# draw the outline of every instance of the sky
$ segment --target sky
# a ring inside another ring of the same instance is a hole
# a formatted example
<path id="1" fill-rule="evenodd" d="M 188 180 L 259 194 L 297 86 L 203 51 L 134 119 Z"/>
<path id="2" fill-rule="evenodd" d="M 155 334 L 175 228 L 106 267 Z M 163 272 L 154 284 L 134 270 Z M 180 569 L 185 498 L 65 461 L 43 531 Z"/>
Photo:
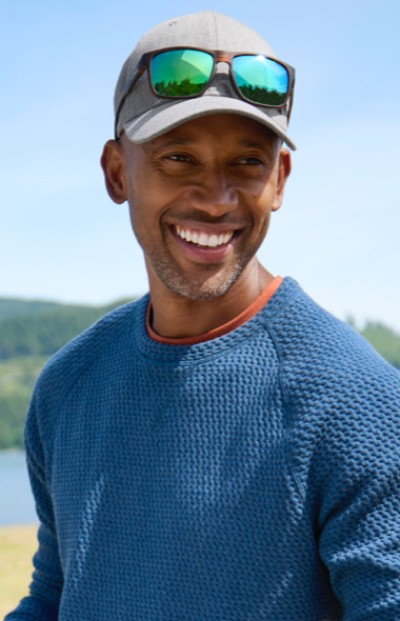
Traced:
<path id="1" fill-rule="evenodd" d="M 163 20 L 182 14 L 210 9 L 226 13 L 260 31 L 279 57 L 296 67 L 297 84 L 290 133 L 297 147 L 282 209 L 273 215 L 270 230 L 258 256 L 271 273 L 294 277 L 317 302 L 342 319 L 352 318 L 360 328 L 367 321 L 382 321 L 400 333 L 400 184 L 398 146 L 400 135 L 399 23 L 400 7 L 398 0 L 328 0 L 228 2 L 195 0 L 143 3 L 124 0 L 34 0 L 0 0 L 0 39 L 1 63 L 0 96 L 0 192 L 0 296 L 96 304 L 137 296 L 147 291 L 147 279 L 141 252 L 131 232 L 127 206 L 112 203 L 105 190 L 99 160 L 104 143 L 113 133 L 112 93 L 122 64 L 144 32 Z"/>

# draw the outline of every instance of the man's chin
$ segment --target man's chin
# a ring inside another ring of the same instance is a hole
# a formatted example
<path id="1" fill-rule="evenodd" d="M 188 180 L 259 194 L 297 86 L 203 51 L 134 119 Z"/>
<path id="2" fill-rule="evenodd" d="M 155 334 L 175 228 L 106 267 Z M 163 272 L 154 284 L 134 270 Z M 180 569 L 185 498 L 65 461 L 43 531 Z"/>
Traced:
<path id="1" fill-rule="evenodd" d="M 180 278 L 171 279 L 166 282 L 164 280 L 164 285 L 171 291 L 177 295 L 193 301 L 212 301 L 226 294 L 231 287 L 236 283 L 242 273 L 243 269 L 235 271 L 228 276 L 225 274 L 218 274 L 206 279 L 197 279 L 191 280 Z"/>

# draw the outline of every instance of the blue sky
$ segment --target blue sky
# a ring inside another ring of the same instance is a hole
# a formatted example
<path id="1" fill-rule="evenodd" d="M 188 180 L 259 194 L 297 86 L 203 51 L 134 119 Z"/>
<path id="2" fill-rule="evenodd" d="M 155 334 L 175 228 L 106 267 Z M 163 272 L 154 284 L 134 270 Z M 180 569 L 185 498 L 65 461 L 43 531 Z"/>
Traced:
<path id="1" fill-rule="evenodd" d="M 297 67 L 297 86 L 290 132 L 299 149 L 293 156 L 293 173 L 288 185 L 284 206 L 272 219 L 270 232 L 258 256 L 269 270 L 276 274 L 291 275 L 322 305 L 342 319 L 351 314 L 360 326 L 367 319 L 382 321 L 400 331 L 400 186 L 398 144 L 400 136 L 399 24 L 400 4 L 395 0 L 338 0 L 334 2 L 307 0 L 231 2 L 193 0 L 144 3 L 122 0 L 71 0 L 63 2 L 52 0 L 1 0 L 0 11 L 1 80 L 0 107 L 1 162 L 0 296 L 53 299 L 71 302 L 101 303 L 146 292 L 147 281 L 140 250 L 130 230 L 127 207 L 114 205 L 106 194 L 98 161 L 104 144 L 113 131 L 112 94 L 121 65 L 143 32 L 159 22 L 176 15 L 207 9 L 219 10 L 245 22 L 262 33 L 280 58 Z"/>

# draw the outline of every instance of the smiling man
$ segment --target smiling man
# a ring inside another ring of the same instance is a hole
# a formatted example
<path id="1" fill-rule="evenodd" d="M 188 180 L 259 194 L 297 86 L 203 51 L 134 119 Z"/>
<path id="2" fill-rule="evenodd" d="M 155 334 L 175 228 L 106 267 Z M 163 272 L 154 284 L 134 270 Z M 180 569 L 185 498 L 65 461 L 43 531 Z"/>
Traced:
<path id="1" fill-rule="evenodd" d="M 290 171 L 290 153 L 281 147 L 281 141 L 272 131 L 249 117 L 218 113 L 190 120 L 143 144 L 135 144 L 124 134 L 120 140 L 107 143 L 103 156 L 103 163 L 110 195 L 117 202 L 129 201 L 132 227 L 143 250 L 149 277 L 153 314 L 152 326 L 163 337 L 193 337 L 224 324 L 244 311 L 274 279 L 258 262 L 256 253 L 267 232 L 271 213 L 280 208 L 286 179 Z"/>
<path id="2" fill-rule="evenodd" d="M 278 59 L 256 32 L 228 17 L 209 11 L 173 19 L 146 33 L 122 68 L 115 95 L 115 138 L 106 143 L 101 160 L 108 191 L 115 203 L 128 203 L 133 231 L 144 253 L 149 280 L 149 295 L 108 315 L 56 355 L 45 368 L 36 387 L 26 425 L 27 459 L 40 522 L 39 544 L 29 596 L 7 617 L 8 621 L 134 621 L 394 621 L 400 619 L 400 536 L 399 451 L 400 376 L 359 335 L 316 305 L 293 279 L 272 275 L 255 256 L 268 231 L 271 215 L 281 207 L 294 145 L 287 133 L 294 86 L 294 68 Z"/>

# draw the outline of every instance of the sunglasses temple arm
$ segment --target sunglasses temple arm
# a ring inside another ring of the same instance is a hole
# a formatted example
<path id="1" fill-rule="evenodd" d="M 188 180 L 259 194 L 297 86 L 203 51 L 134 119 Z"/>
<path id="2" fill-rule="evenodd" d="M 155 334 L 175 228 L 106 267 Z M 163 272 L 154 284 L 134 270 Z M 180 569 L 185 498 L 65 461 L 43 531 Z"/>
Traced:
<path id="1" fill-rule="evenodd" d="M 128 87 L 124 95 L 121 100 L 116 112 L 115 117 L 114 130 L 114 134 L 115 140 L 119 140 L 118 131 L 118 127 L 119 117 L 126 100 L 132 91 L 135 85 L 145 70 L 145 66 L 143 64 L 138 70 L 131 83 Z"/>
<path id="2" fill-rule="evenodd" d="M 289 103 L 287 111 L 287 123 L 289 124 L 290 119 L 292 111 L 294 98 L 295 83 L 295 79 L 293 77 L 293 81 L 292 85 L 289 99 Z"/>

